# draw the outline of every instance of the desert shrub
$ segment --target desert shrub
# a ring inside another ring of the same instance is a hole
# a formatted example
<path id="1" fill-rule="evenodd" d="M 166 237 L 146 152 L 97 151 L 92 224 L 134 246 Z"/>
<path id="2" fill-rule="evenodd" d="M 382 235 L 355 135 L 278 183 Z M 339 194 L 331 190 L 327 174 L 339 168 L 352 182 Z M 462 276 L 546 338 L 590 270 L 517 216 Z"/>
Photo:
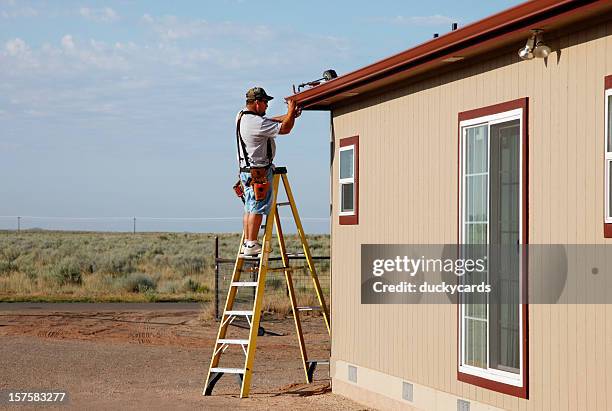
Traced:
<path id="1" fill-rule="evenodd" d="M 163 248 L 159 245 L 153 245 L 146 253 L 146 257 L 149 258 L 155 258 L 159 256 L 163 256 L 164 252 Z"/>
<path id="2" fill-rule="evenodd" d="M 211 293 L 212 290 L 211 289 L 208 285 L 202 284 L 200 284 L 197 289 L 196 292 L 200 293 L 204 293 L 206 294 Z"/>
<path id="3" fill-rule="evenodd" d="M 205 266 L 205 259 L 202 257 L 196 256 L 176 255 L 172 260 L 172 265 L 175 270 L 180 273 L 184 276 L 194 275 L 202 272 Z"/>
<path id="4" fill-rule="evenodd" d="M 120 288 L 124 290 L 124 291 L 136 293 L 136 292 L 143 293 L 150 291 L 154 291 L 156 288 L 156 282 L 150 275 L 142 273 L 132 273 L 127 276 L 120 279 L 119 284 Z"/>
<path id="5" fill-rule="evenodd" d="M 21 255 L 21 251 L 18 247 L 11 245 L 9 246 L 3 247 L 0 252 L 0 254 L 3 258 L 4 260 L 9 262 L 10 263 L 14 262 Z"/>
<path id="6" fill-rule="evenodd" d="M 166 256 L 162 255 L 155 255 L 152 259 L 151 261 L 153 265 L 158 267 L 167 265 L 168 263 L 168 259 Z"/>
<path id="7" fill-rule="evenodd" d="M 69 257 L 60 261 L 59 263 L 52 267 L 48 274 L 49 278 L 59 285 L 74 284 L 82 284 L 82 279 L 81 270 L 79 262 L 76 258 Z"/>
<path id="8" fill-rule="evenodd" d="M 183 283 L 183 291 L 188 292 L 196 292 L 200 286 L 200 284 L 196 281 L 191 278 L 186 278 L 184 282 Z"/>
<path id="9" fill-rule="evenodd" d="M 0 275 L 5 274 L 6 274 L 12 271 L 12 264 L 7 261 L 0 260 Z"/>
<path id="10" fill-rule="evenodd" d="M 169 294 L 173 294 L 177 293 L 180 289 L 180 283 L 177 281 L 168 281 L 162 284 L 157 290 L 161 293 Z"/>
<path id="11" fill-rule="evenodd" d="M 134 257 L 128 253 L 124 252 L 111 252 L 101 255 L 93 264 L 92 271 L 97 272 L 102 272 L 114 274 L 126 274 L 134 271 L 135 265 Z"/>

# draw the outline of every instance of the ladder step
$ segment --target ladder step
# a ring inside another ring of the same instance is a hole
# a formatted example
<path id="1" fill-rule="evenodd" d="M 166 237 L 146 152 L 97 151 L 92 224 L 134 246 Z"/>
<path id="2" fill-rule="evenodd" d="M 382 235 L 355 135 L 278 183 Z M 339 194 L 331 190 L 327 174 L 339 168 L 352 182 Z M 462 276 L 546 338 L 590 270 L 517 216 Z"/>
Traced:
<path id="1" fill-rule="evenodd" d="M 238 257 L 244 260 L 259 260 L 260 258 L 260 253 L 256 255 L 246 255 L 241 253 Z"/>
<path id="2" fill-rule="evenodd" d="M 310 311 L 321 310 L 321 307 L 319 306 L 299 306 L 295 308 L 299 311 Z"/>
<path id="3" fill-rule="evenodd" d="M 258 282 L 253 282 L 239 281 L 237 282 L 233 282 L 232 281 L 231 286 L 238 287 L 256 287 L 258 284 Z"/>
<path id="4" fill-rule="evenodd" d="M 245 373 L 244 369 L 236 368 L 211 368 L 211 372 L 221 373 L 236 374 L 243 374 Z"/>
<path id="5" fill-rule="evenodd" d="M 225 315 L 251 316 L 253 315 L 253 311 L 232 310 L 231 310 L 225 312 Z"/>
<path id="6" fill-rule="evenodd" d="M 217 340 L 217 343 L 224 344 L 244 345 L 248 345 L 249 341 L 248 339 L 221 339 Z"/>
<path id="7" fill-rule="evenodd" d="M 278 207 L 282 206 L 286 206 L 290 205 L 290 202 L 279 202 L 281 203 L 277 203 L 276 206 Z"/>

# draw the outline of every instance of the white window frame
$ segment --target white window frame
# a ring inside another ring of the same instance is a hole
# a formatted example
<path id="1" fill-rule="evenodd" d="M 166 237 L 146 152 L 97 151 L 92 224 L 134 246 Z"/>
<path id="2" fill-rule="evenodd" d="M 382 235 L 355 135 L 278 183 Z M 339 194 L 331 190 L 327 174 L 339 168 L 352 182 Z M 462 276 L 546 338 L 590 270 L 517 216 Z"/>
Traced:
<path id="1" fill-rule="evenodd" d="M 604 207 L 604 217 L 605 223 L 612 223 L 612 216 L 610 213 L 610 169 L 612 162 L 612 147 L 609 147 L 608 138 L 609 129 L 612 125 L 609 124 L 609 111 L 611 108 L 609 105 L 609 98 L 612 94 L 612 89 L 607 89 L 605 92 L 605 123 L 604 134 L 605 156 L 605 174 L 604 179 L 605 183 L 604 194 L 605 192 Z"/>
<path id="2" fill-rule="evenodd" d="M 339 191 L 339 216 L 351 216 L 356 214 L 356 197 L 355 174 L 355 162 L 356 144 L 344 146 L 339 148 L 338 165 Z M 353 150 L 353 166 L 352 168 L 353 172 L 353 176 L 350 178 L 340 178 L 341 172 L 341 152 Z M 343 199 L 342 188 L 344 184 L 353 184 L 353 210 L 347 211 L 342 210 Z"/>
<path id="3" fill-rule="evenodd" d="M 521 137 L 519 141 L 519 242 L 523 243 L 523 173 L 523 155 L 524 149 L 522 135 L 524 127 L 523 109 L 516 109 L 508 111 L 462 121 L 460 123 L 461 143 L 460 170 L 459 187 L 461 199 L 459 216 L 460 236 L 460 242 L 465 244 L 465 228 L 466 194 L 463 189 L 466 170 L 465 166 L 467 128 L 488 124 L 487 138 L 490 139 L 490 127 L 495 124 L 519 119 L 520 123 Z M 460 372 L 480 377 L 489 380 L 523 388 L 524 364 L 523 340 L 524 336 L 523 315 L 523 306 L 521 302 L 518 307 L 519 313 L 519 360 L 520 368 L 518 374 L 489 368 L 489 312 L 489 308 L 487 304 L 487 368 L 485 369 L 465 364 L 465 350 L 464 321 L 466 317 L 464 304 L 460 304 L 460 323 L 459 336 L 460 340 L 459 367 Z M 521 291 L 523 286 L 522 273 L 523 265 L 519 264 L 519 288 Z M 489 201 L 489 190 L 487 190 L 487 222 L 490 216 Z M 490 163 L 490 142 L 487 146 L 487 162 Z M 487 228 L 487 244 L 489 241 L 489 233 L 491 229 Z M 487 176 L 491 172 L 488 163 L 487 168 Z M 489 178 L 486 183 L 489 184 Z"/>

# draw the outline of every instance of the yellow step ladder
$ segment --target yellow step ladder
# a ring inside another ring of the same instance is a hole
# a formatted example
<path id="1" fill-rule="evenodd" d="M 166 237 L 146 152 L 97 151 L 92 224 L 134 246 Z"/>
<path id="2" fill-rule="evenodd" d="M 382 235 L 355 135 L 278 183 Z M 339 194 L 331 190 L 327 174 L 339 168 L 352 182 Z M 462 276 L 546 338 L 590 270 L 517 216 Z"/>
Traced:
<path id="1" fill-rule="evenodd" d="M 277 167 L 274 171 L 272 186 L 272 207 L 266 220 L 261 253 L 257 256 L 246 256 L 242 254 L 243 234 L 235 263 L 224 310 L 222 315 L 203 394 L 210 396 L 215 385 L 224 374 L 236 374 L 241 384 L 240 398 L 244 398 L 249 396 L 258 333 L 260 323 L 261 311 L 267 273 L 274 271 L 284 272 L 298 338 L 306 382 L 311 383 L 314 371 L 318 364 L 329 364 L 329 360 L 310 360 L 307 355 L 300 317 L 301 311 L 321 310 L 329 334 L 330 332 L 330 318 L 307 241 L 287 177 L 287 170 L 283 167 Z M 290 254 L 287 253 L 278 210 L 282 206 L 290 206 L 304 253 L 297 255 L 305 258 L 317 297 L 319 306 L 309 307 L 298 307 L 291 273 L 292 269 L 289 264 Z M 240 346 L 245 356 L 244 366 L 240 368 L 229 368 L 219 367 L 221 356 L 231 346 Z M 237 292 L 242 287 L 255 287 L 252 310 L 234 310 L 234 304 Z M 249 326 L 249 339 L 227 338 L 228 327 L 235 319 L 245 317 Z M 275 229 L 282 261 L 282 268 L 269 268 L 269 258 L 272 246 L 273 225 Z M 258 270 L 257 281 L 240 281 L 245 264 L 254 264 L 251 270 Z M 277 195 L 281 179 L 287 196 L 288 202 L 277 202 Z"/>

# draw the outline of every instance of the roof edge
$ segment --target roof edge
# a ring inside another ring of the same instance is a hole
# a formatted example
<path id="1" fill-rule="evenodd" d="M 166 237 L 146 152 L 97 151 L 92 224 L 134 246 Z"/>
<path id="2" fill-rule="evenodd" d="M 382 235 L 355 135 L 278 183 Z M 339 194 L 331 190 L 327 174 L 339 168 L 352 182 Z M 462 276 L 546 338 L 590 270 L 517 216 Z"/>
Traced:
<path id="1" fill-rule="evenodd" d="M 536 24 L 538 20 L 549 20 L 569 12 L 575 12 L 580 9 L 590 9 L 593 4 L 607 3 L 607 0 L 534 0 L 513 7 L 475 22 L 431 40 L 341 76 L 315 87 L 287 97 L 306 109 L 340 93 L 408 68 L 415 63 L 423 64 L 441 56 L 447 52 L 457 52 L 482 41 L 502 36 L 508 32 L 515 30 L 523 23 Z"/>

